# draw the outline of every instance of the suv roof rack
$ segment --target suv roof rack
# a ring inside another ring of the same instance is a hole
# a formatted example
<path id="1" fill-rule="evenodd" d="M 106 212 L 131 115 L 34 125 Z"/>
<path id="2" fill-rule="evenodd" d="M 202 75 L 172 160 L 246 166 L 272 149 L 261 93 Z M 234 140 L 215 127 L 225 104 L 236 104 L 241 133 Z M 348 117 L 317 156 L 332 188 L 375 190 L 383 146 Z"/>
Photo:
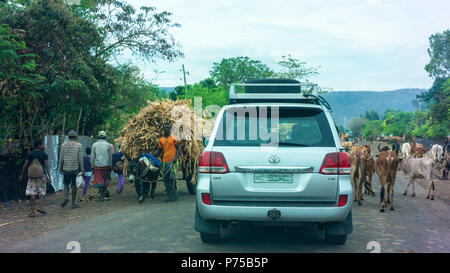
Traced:
<path id="1" fill-rule="evenodd" d="M 288 79 L 259 79 L 237 84 L 230 84 L 229 104 L 260 102 L 277 102 L 300 103 L 307 103 L 320 105 L 324 105 L 327 109 L 331 110 L 331 108 L 324 98 L 318 95 L 318 85 L 313 83 L 302 83 L 296 80 Z M 244 93 L 238 93 L 236 87 L 244 87 Z"/>

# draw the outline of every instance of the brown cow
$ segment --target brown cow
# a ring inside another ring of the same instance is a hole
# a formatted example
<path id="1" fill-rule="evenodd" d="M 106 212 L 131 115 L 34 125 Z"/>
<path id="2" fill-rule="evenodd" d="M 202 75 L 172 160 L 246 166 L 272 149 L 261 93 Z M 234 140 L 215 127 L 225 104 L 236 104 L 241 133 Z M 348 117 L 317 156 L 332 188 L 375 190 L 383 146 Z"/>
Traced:
<path id="1" fill-rule="evenodd" d="M 354 143 L 353 143 L 349 141 L 346 141 L 342 143 L 342 145 L 345 149 L 350 150 L 354 147 Z"/>
<path id="2" fill-rule="evenodd" d="M 375 168 L 380 180 L 381 186 L 382 186 L 380 194 L 381 200 L 381 204 L 380 213 L 385 211 L 386 204 L 389 200 L 390 204 L 390 210 L 394 210 L 394 206 L 393 197 L 395 181 L 398 164 L 398 158 L 395 152 L 389 150 L 384 147 L 381 151 L 379 155 L 376 160 L 376 166 Z"/>
<path id="3" fill-rule="evenodd" d="M 368 161 L 372 158 L 369 151 L 366 147 L 362 146 L 354 146 L 349 155 L 351 164 L 351 180 L 353 188 L 354 194 L 354 201 L 358 201 L 358 205 L 362 205 L 361 199 L 363 201 L 362 187 L 363 181 L 367 190 L 368 186 L 366 184 L 366 178 Z M 373 190 L 370 192 L 374 194 Z"/>
<path id="4" fill-rule="evenodd" d="M 372 186 L 372 182 L 373 176 L 375 172 L 375 160 L 372 158 L 371 157 L 368 161 L 367 165 L 366 174 L 368 178 L 367 181 L 368 182 L 364 184 L 365 186 L 365 194 L 370 194 L 373 196 L 375 196 L 375 192 L 373 190 Z"/>
<path id="5" fill-rule="evenodd" d="M 366 177 L 369 178 L 364 180 L 365 194 L 370 194 L 373 196 L 375 196 L 375 192 L 373 191 L 372 184 L 373 175 L 375 172 L 375 161 L 372 156 L 367 162 Z M 369 155 L 371 154 L 371 149 L 370 145 L 363 145 L 368 151 Z"/>
<path id="6" fill-rule="evenodd" d="M 430 151 L 430 149 L 423 148 L 419 147 L 420 148 L 416 148 L 414 152 L 412 154 L 413 157 L 416 158 L 423 158 L 428 151 Z"/>
<path id="7" fill-rule="evenodd" d="M 413 142 L 411 145 L 411 155 L 415 158 L 420 158 L 424 157 L 424 155 L 431 149 L 427 149 L 421 144 Z"/>

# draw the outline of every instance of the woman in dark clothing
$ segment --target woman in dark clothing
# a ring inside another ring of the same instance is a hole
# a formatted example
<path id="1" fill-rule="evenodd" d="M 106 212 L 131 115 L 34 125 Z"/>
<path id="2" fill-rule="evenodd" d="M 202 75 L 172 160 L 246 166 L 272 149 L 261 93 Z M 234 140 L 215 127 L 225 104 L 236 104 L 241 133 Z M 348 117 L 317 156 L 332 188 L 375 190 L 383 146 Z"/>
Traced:
<path id="1" fill-rule="evenodd" d="M 48 155 L 44 151 L 44 145 L 42 140 L 36 140 L 34 143 L 34 150 L 28 154 L 26 163 L 23 167 L 20 175 L 19 180 L 23 179 L 25 171 L 30 166 L 34 159 L 37 159 L 42 167 L 43 177 L 38 177 L 28 178 L 26 193 L 27 196 L 31 196 L 31 200 L 30 204 L 31 210 L 30 217 L 35 217 L 35 203 L 36 195 L 39 195 L 39 209 L 36 210 L 42 214 L 47 214 L 43 207 L 44 201 L 44 197 L 46 193 L 47 180 L 51 185 L 51 177 L 49 176 L 48 159 Z"/>

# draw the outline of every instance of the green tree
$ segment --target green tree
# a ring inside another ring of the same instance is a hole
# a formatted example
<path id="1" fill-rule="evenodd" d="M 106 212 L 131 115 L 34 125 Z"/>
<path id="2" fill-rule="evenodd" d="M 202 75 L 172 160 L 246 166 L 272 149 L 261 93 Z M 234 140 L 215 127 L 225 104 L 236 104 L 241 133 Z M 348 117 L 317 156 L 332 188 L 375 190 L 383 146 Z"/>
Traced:
<path id="1" fill-rule="evenodd" d="M 229 90 L 219 86 L 212 88 L 205 87 L 200 84 L 196 84 L 192 85 L 188 85 L 187 92 L 179 97 L 182 99 L 193 99 L 196 97 L 202 97 L 202 107 L 204 108 L 210 105 L 216 105 L 221 107 L 228 104 L 229 96 Z"/>
<path id="2" fill-rule="evenodd" d="M 255 79 L 271 77 L 273 75 L 273 71 L 265 64 L 258 60 L 253 60 L 248 57 L 235 57 L 233 58 L 226 58 L 222 59 L 220 63 L 213 63 L 213 66 L 210 72 L 211 77 L 218 85 L 223 86 L 228 86 L 233 83 L 242 82 Z"/>
<path id="3" fill-rule="evenodd" d="M 368 120 L 370 121 L 374 120 L 378 120 L 380 119 L 378 113 L 376 111 L 372 110 L 370 112 L 368 111 L 365 112 L 364 116 L 361 115 L 361 117 L 363 117 Z"/>
<path id="4" fill-rule="evenodd" d="M 449 81 L 450 59 L 450 30 L 446 30 L 442 33 L 438 33 L 431 35 L 429 39 L 430 45 L 428 49 L 428 53 L 430 57 L 430 62 L 425 67 L 425 69 L 434 80 L 433 86 L 427 91 L 417 96 L 419 101 L 426 104 L 430 110 L 430 116 L 429 127 L 427 130 L 425 135 L 429 137 L 439 137 L 448 136 L 450 129 L 450 117 L 449 113 L 450 105 L 450 85 Z"/>
<path id="5" fill-rule="evenodd" d="M 365 137 L 367 138 L 371 136 L 375 137 L 381 135 L 381 134 L 383 130 L 383 121 L 379 120 L 371 120 L 363 125 L 362 131 L 361 134 Z"/>
<path id="6" fill-rule="evenodd" d="M 317 68 L 311 68 L 306 66 L 306 62 L 304 62 L 294 58 L 290 55 L 286 56 L 282 56 L 282 60 L 278 61 L 278 64 L 282 67 L 281 71 L 274 73 L 274 76 L 280 78 L 296 79 L 298 80 L 309 81 L 310 77 L 318 75 Z"/>
<path id="7" fill-rule="evenodd" d="M 183 86 L 176 86 L 174 91 L 170 92 L 168 97 L 170 97 L 168 98 L 174 101 L 177 100 L 177 96 L 178 98 L 185 94 L 185 87 Z"/>
<path id="8" fill-rule="evenodd" d="M 130 52 L 135 56 L 142 58 L 148 61 L 154 61 L 156 58 L 171 61 L 184 56 L 181 50 L 180 44 L 176 42 L 174 38 L 170 33 L 170 29 L 182 26 L 177 23 L 173 23 L 170 18 L 172 13 L 165 11 L 157 12 L 155 7 L 147 6 L 142 6 L 138 11 L 130 4 L 122 0 L 84 0 L 81 5 L 71 5 L 70 9 L 73 13 L 83 18 L 96 25 L 97 29 L 102 36 L 104 42 L 95 52 L 95 56 L 109 59 L 112 57 L 117 57 L 125 52 Z"/>
<path id="9" fill-rule="evenodd" d="M 402 136 L 404 135 L 409 136 L 414 128 L 410 123 L 413 117 L 413 112 L 404 112 L 400 110 L 390 110 L 392 109 L 386 111 L 385 115 L 385 119 L 383 121 L 383 134 L 387 135 Z"/>
<path id="10" fill-rule="evenodd" d="M 0 129 L 0 137 L 4 138 L 12 136 L 17 136 L 21 138 L 25 136 L 33 137 L 34 130 L 33 127 L 43 101 L 43 96 L 38 89 L 40 85 L 46 79 L 37 73 L 36 55 L 28 53 L 27 47 L 21 36 L 17 32 L 12 30 L 10 26 L 6 24 L 0 24 L 0 120 L 2 120 L 2 126 Z"/>
<path id="11" fill-rule="evenodd" d="M 137 66 L 127 65 L 121 65 L 117 67 L 117 73 L 115 77 L 115 93 L 110 107 L 114 113 L 106 120 L 106 124 L 105 128 L 113 135 L 119 135 L 120 131 L 127 123 L 129 117 L 138 113 L 141 108 L 146 106 L 148 100 L 154 101 L 159 98 L 159 93 L 157 87 L 143 78 Z"/>
<path id="12" fill-rule="evenodd" d="M 205 79 L 199 82 L 199 84 L 203 87 L 211 89 L 217 87 L 217 86 L 214 81 L 214 80 L 210 78 L 206 78 L 208 79 Z"/>
<path id="13" fill-rule="evenodd" d="M 80 6 L 67 5 L 61 0 L 12 0 L 0 3 L 0 59 L 1 119 L 8 122 L 8 128 L 1 130 L 0 137 L 10 136 L 30 141 L 33 137 L 61 132 L 63 121 L 66 129 L 79 127 L 80 131 L 88 135 L 94 134 L 102 127 L 117 133 L 120 125 L 128 116 L 133 115 L 146 100 L 156 99 L 160 93 L 154 85 L 142 79 L 138 69 L 128 65 L 112 64 L 124 50 L 130 50 L 133 54 L 148 60 L 159 58 L 170 61 L 182 55 L 172 36 L 167 32 L 170 28 L 176 26 L 169 21 L 170 13 L 165 12 L 157 13 L 154 8 L 143 8 L 138 12 L 130 5 L 120 1 L 109 1 L 83 0 Z"/>
<path id="14" fill-rule="evenodd" d="M 361 134 L 363 127 L 368 121 L 367 119 L 359 117 L 358 117 L 350 120 L 349 125 L 349 127 L 352 132 L 354 136 L 358 136 L 361 135 Z"/>
<path id="15" fill-rule="evenodd" d="M 419 109 L 420 104 L 418 100 L 416 99 L 415 99 L 411 101 L 412 106 L 416 109 L 417 112 Z"/>
<path id="16" fill-rule="evenodd" d="M 437 78 L 448 78 L 450 70 L 450 30 L 446 29 L 443 33 L 438 33 L 434 34 L 429 37 L 430 46 L 428 49 L 428 53 L 430 57 L 430 62 L 425 66 L 425 70 L 429 73 L 430 77 Z"/>

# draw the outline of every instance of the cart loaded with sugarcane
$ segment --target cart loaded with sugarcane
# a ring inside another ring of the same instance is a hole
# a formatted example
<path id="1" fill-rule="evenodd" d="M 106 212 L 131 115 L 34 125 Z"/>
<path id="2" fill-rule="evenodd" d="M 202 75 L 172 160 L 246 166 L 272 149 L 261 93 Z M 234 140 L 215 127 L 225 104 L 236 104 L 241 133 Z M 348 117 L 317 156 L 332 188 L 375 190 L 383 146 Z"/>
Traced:
<path id="1" fill-rule="evenodd" d="M 173 101 L 165 99 L 153 102 L 149 101 L 147 106 L 140 111 L 137 115 L 130 119 L 128 123 L 122 131 L 120 137 L 116 139 L 116 143 L 120 145 L 120 149 L 124 154 L 126 159 L 123 166 L 124 174 L 128 177 L 129 181 L 135 184 L 136 192 L 139 197 L 139 202 L 143 202 L 149 193 L 152 199 L 155 193 L 156 184 L 159 178 L 163 175 L 162 160 L 154 156 L 158 154 L 158 142 L 163 133 L 163 125 L 169 123 L 172 127 L 172 133 L 179 141 L 179 154 L 177 158 L 178 176 L 186 181 L 186 186 L 189 193 L 194 195 L 196 187 L 196 178 L 200 155 L 203 151 L 204 147 L 202 138 L 209 135 L 212 129 L 213 122 L 198 114 L 195 115 L 190 100 L 179 100 Z"/>

